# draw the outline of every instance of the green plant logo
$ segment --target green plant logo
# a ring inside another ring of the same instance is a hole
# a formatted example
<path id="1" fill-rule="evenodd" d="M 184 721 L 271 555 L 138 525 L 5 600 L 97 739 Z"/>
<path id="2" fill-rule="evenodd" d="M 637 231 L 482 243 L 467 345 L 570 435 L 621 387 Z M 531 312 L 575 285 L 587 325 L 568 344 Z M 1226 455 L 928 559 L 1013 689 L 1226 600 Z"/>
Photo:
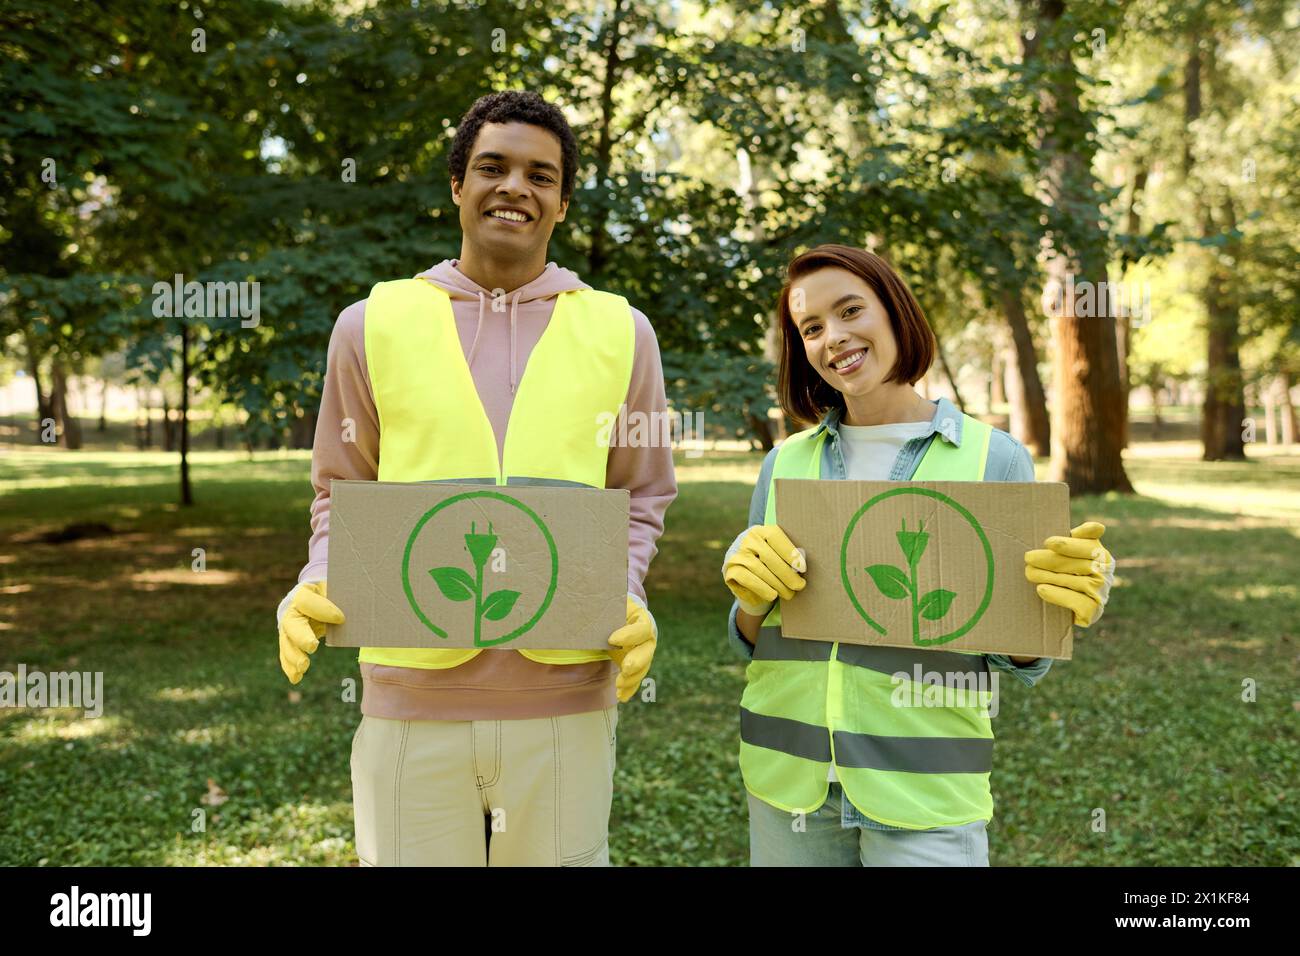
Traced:
<path id="1" fill-rule="evenodd" d="M 895 536 L 907 568 L 886 564 L 874 564 L 864 569 L 881 595 L 892 600 L 910 600 L 911 642 L 918 646 L 931 646 L 948 643 L 966 633 L 979 621 L 991 601 L 994 581 L 994 567 L 992 549 L 985 532 L 971 513 L 952 498 L 930 489 L 907 487 L 888 491 L 874 497 L 856 512 L 846 528 L 841 547 L 841 578 L 843 586 L 858 614 L 883 637 L 888 631 L 868 613 L 854 591 L 848 569 L 848 545 L 859 522 L 874 506 L 900 495 L 915 495 L 932 498 L 955 511 L 972 527 L 982 544 L 987 572 L 984 592 L 978 608 L 960 627 L 936 637 L 922 638 L 922 620 L 937 621 L 948 613 L 957 595 L 951 590 L 936 588 L 922 593 L 918 579 L 918 567 L 931 537 L 920 520 L 915 531 L 907 531 L 905 518 Z"/>
<path id="2" fill-rule="evenodd" d="M 449 634 L 430 620 L 416 599 L 410 573 L 413 547 L 426 525 L 438 514 L 454 504 L 472 499 L 487 499 L 502 502 L 523 512 L 538 528 L 547 544 L 550 561 L 549 584 L 537 610 L 524 624 L 504 635 L 486 640 L 482 633 L 484 621 L 500 621 L 510 614 L 521 596 L 518 590 L 500 589 L 484 595 L 484 569 L 499 540 L 490 521 L 486 534 L 476 531 L 476 522 L 471 522 L 469 532 L 463 536 L 474 570 L 473 576 L 463 567 L 452 565 L 431 568 L 426 570 L 443 597 L 454 602 L 474 601 L 474 647 L 491 647 L 512 641 L 533 627 L 547 610 L 555 594 L 558 578 L 558 554 L 554 540 L 546 525 L 538 515 L 518 500 L 498 492 L 470 492 L 449 497 L 424 514 L 416 524 L 408 538 L 402 565 L 402 585 L 409 604 L 419 619 L 438 636 L 445 639 Z"/>
<path id="3" fill-rule="evenodd" d="M 474 534 L 474 523 L 471 522 L 470 532 L 464 536 L 467 548 L 471 555 L 475 570 L 473 578 L 462 567 L 450 566 L 432 568 L 429 572 L 444 597 L 457 602 L 471 600 L 475 601 L 474 608 L 475 646 L 483 646 L 481 631 L 483 618 L 493 621 L 500 620 L 510 613 L 520 595 L 518 591 L 503 589 L 497 590 L 483 600 L 483 569 L 497 542 L 497 536 L 491 532 L 492 526 L 489 522 L 489 534 Z"/>

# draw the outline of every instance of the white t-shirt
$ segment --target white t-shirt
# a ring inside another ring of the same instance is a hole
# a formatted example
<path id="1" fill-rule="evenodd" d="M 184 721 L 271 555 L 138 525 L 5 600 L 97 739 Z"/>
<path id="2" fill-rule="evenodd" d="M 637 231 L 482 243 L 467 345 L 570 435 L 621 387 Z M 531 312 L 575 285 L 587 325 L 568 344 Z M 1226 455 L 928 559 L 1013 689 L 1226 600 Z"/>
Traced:
<path id="1" fill-rule="evenodd" d="M 838 425 L 842 442 L 841 447 L 846 467 L 846 478 L 854 480 L 888 480 L 894 464 L 901 449 L 909 441 L 923 436 L 930 431 L 931 421 L 864 426 Z M 837 781 L 834 764 L 828 770 L 828 781 Z"/>
<path id="2" fill-rule="evenodd" d="M 895 461 L 903 446 L 909 441 L 923 436 L 930 431 L 931 421 L 862 426 L 838 425 L 848 479 L 859 480 L 888 480 Z"/>

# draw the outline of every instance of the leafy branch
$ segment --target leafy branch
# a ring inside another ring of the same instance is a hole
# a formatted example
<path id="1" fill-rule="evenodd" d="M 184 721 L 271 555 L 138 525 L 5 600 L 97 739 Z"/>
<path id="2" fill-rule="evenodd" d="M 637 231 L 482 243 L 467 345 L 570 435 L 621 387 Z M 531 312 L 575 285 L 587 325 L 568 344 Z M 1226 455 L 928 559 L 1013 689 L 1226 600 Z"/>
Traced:
<path id="1" fill-rule="evenodd" d="M 481 636 L 482 620 L 498 621 L 508 616 L 521 592 L 504 589 L 495 591 L 483 599 L 483 569 L 499 538 L 492 531 L 491 522 L 487 534 L 475 534 L 475 524 L 471 522 L 471 532 L 465 535 L 465 541 L 475 567 L 475 574 L 472 578 L 465 569 L 453 566 L 433 568 L 428 571 L 444 597 L 453 601 L 474 600 L 474 644 L 479 647 L 490 646 L 493 642 L 483 643 Z"/>
<path id="2" fill-rule="evenodd" d="M 883 564 L 872 565 L 865 569 L 880 592 L 889 599 L 911 599 L 912 635 L 914 644 L 923 645 L 920 635 L 920 619 L 937 620 L 947 613 L 955 596 L 954 592 L 941 588 L 932 590 L 918 597 L 917 568 L 928 543 L 929 535 L 924 529 L 924 521 L 918 522 L 918 531 L 908 532 L 904 518 L 900 531 L 896 533 L 898 543 L 907 562 L 907 571 L 893 565 Z"/>

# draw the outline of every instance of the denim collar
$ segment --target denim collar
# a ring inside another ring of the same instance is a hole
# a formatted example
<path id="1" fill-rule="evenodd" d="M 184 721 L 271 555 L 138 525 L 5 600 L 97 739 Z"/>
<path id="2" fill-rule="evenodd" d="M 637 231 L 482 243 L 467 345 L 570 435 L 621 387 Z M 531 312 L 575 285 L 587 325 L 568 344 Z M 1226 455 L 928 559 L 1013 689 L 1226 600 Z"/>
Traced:
<path id="1" fill-rule="evenodd" d="M 920 437 L 925 438 L 937 432 L 943 440 L 956 447 L 961 447 L 963 421 L 962 414 L 947 398 L 941 397 L 931 404 L 936 404 L 935 413 L 929 424 L 929 429 Z M 818 437 L 823 430 L 830 432 L 834 441 L 839 441 L 839 427 L 845 411 L 844 406 L 836 406 L 827 411 L 822 420 L 813 433 L 812 438 Z"/>

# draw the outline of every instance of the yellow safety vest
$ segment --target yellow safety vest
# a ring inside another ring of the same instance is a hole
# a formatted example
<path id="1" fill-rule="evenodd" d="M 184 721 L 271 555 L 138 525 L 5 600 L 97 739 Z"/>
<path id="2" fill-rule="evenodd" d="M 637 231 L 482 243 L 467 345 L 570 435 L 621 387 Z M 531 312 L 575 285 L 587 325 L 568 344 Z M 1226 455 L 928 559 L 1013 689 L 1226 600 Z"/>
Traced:
<path id="1" fill-rule="evenodd" d="M 499 460 L 494 432 L 475 387 L 460 342 L 448 293 L 421 278 L 375 284 L 367 301 L 364 327 L 366 358 L 380 425 L 379 481 L 410 482 L 440 481 L 500 485 L 547 485 L 605 487 L 608 446 L 596 440 L 602 415 L 616 416 L 627 396 L 634 355 L 634 327 L 630 307 L 623 297 L 588 289 L 559 294 L 550 322 L 529 357 L 513 403 L 504 444 L 504 461 Z M 390 666 L 438 669 L 459 666 L 481 653 L 481 649 L 362 648 L 359 661 Z M 527 658 L 546 664 L 573 664 L 608 659 L 607 651 L 519 650 Z"/>
<path id="2" fill-rule="evenodd" d="M 740 765 L 747 790 L 769 804 L 789 812 L 813 812 L 826 800 L 831 763 L 848 799 L 862 814 L 887 825 L 920 830 L 992 819 L 992 800 L 989 782 L 993 743 L 987 687 L 988 664 L 982 654 L 811 641 L 781 637 L 780 602 L 763 620 L 741 703 Z M 992 427 L 963 415 L 962 443 L 956 448 L 935 435 L 912 480 L 982 480 Z M 778 448 L 767 496 L 765 523 L 776 523 L 776 478 L 821 478 L 822 449 L 828 432 L 814 428 L 793 435 Z M 946 687 L 958 688 L 951 707 L 894 706 L 895 673 L 913 674 L 918 663 L 923 673 L 942 673 Z"/>

